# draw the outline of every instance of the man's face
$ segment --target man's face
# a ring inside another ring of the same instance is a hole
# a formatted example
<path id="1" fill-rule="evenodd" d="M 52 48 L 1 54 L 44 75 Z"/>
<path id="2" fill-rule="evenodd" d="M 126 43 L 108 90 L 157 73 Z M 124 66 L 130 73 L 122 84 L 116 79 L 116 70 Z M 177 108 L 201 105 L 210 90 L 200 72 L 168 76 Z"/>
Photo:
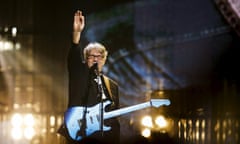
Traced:
<path id="1" fill-rule="evenodd" d="M 106 59 L 103 54 L 102 54 L 96 49 L 92 49 L 89 53 L 88 57 L 87 58 L 87 63 L 89 68 L 93 66 L 94 63 L 98 63 L 98 70 L 101 71 L 102 71 L 102 67 L 104 66 Z"/>

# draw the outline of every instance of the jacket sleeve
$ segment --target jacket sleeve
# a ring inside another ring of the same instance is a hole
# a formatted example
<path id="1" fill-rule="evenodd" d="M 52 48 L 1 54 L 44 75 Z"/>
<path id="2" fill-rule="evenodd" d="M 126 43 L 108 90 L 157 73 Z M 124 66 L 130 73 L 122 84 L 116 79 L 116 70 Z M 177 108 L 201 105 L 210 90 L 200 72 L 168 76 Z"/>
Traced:
<path id="1" fill-rule="evenodd" d="M 82 48 L 79 47 L 81 46 L 74 44 L 72 44 L 70 49 L 69 50 L 67 62 L 68 66 L 68 83 L 69 87 L 68 94 L 68 107 L 74 106 L 78 106 L 83 104 L 84 103 L 84 99 L 86 95 L 87 83 L 89 75 L 89 70 L 86 64 L 84 63 L 82 53 Z"/>

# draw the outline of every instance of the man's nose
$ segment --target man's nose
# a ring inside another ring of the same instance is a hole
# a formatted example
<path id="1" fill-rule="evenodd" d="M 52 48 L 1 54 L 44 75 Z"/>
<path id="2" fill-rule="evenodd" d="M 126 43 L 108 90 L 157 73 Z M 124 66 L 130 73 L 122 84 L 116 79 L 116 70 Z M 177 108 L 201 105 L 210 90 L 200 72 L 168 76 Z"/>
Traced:
<path id="1" fill-rule="evenodd" d="M 94 57 L 94 62 L 98 62 L 99 60 L 99 58 L 98 57 Z"/>

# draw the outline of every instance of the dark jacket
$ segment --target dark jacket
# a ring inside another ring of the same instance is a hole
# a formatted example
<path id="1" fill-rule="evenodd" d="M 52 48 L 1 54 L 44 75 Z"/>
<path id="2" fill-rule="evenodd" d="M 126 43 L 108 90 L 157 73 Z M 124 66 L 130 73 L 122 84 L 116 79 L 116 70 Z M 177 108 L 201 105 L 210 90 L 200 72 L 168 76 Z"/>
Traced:
<path id="1" fill-rule="evenodd" d="M 68 58 L 68 73 L 69 77 L 68 82 L 69 86 L 68 109 L 75 107 L 91 107 L 101 102 L 102 101 L 98 97 L 99 92 L 97 83 L 95 82 L 96 76 L 94 72 L 87 65 L 83 60 L 82 49 L 77 45 L 73 44 L 69 51 Z M 120 128 L 119 122 L 117 118 L 112 118 L 104 121 L 104 125 L 110 126 L 112 128 L 110 131 L 106 131 L 102 133 L 100 132 L 96 132 L 91 135 L 86 137 L 86 139 L 91 139 L 89 138 L 95 139 L 104 143 L 113 143 L 107 140 L 114 140 L 114 143 L 119 140 Z M 111 101 L 110 105 L 106 107 L 105 111 L 111 111 L 119 108 L 119 102 L 118 87 L 117 83 L 105 75 L 101 75 L 103 89 L 104 93 L 109 101 Z M 69 143 L 76 143 L 76 141 L 72 141 L 68 136 L 65 125 L 64 123 L 59 130 L 69 141 Z M 79 143 L 83 142 L 85 140 L 81 140 Z"/>

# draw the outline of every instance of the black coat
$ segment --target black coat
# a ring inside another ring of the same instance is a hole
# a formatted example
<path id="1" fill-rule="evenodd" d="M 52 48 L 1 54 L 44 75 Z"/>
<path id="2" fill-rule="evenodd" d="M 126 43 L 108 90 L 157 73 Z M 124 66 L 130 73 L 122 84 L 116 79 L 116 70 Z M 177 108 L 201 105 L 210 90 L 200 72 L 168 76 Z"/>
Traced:
<path id="1" fill-rule="evenodd" d="M 96 76 L 93 70 L 89 69 L 87 65 L 83 60 L 82 49 L 77 45 L 73 44 L 69 51 L 68 58 L 68 73 L 69 77 L 68 82 L 69 86 L 68 101 L 68 108 L 75 107 L 75 106 L 90 107 L 95 105 L 101 102 L 101 99 L 98 98 L 99 91 L 98 90 L 98 84 L 95 82 Z M 106 107 L 105 111 L 110 111 L 119 108 L 119 100 L 118 87 L 117 83 L 108 77 L 104 75 L 101 76 L 104 93 L 107 98 L 106 100 L 110 100 L 111 104 Z M 104 143 L 110 143 L 118 141 L 120 132 L 120 127 L 119 122 L 117 118 L 110 118 L 112 119 L 104 120 L 104 124 L 111 127 L 112 129 L 103 133 L 97 132 L 87 138 L 91 138 L 96 139 Z M 59 130 L 60 134 L 64 133 L 65 137 L 68 138 L 66 130 L 64 123 Z M 77 143 L 69 139 L 69 143 Z M 115 140 L 113 141 L 107 141 L 109 140 Z"/>

